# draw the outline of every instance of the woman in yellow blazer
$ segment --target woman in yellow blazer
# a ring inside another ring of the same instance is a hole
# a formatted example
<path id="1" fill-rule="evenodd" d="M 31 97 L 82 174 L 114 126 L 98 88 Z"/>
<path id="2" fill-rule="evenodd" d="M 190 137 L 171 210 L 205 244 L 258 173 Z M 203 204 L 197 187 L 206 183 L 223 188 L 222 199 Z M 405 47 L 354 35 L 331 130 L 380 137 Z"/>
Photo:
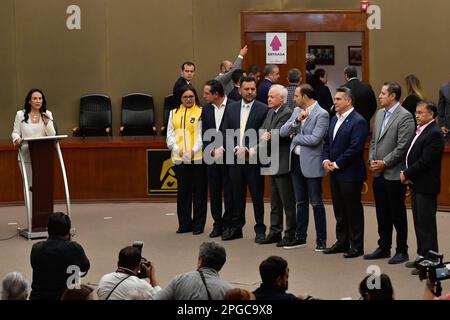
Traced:
<path id="1" fill-rule="evenodd" d="M 207 208 L 207 182 L 205 166 L 202 162 L 202 136 L 201 117 L 202 109 L 199 103 L 198 97 L 194 88 L 190 86 L 183 86 L 180 91 L 181 101 L 180 106 L 172 110 L 169 116 L 167 134 L 167 146 L 172 152 L 172 160 L 175 164 L 175 172 L 177 180 L 177 213 L 179 225 L 177 233 L 182 233 L 191 232 L 195 235 L 203 233 L 206 220 Z"/>

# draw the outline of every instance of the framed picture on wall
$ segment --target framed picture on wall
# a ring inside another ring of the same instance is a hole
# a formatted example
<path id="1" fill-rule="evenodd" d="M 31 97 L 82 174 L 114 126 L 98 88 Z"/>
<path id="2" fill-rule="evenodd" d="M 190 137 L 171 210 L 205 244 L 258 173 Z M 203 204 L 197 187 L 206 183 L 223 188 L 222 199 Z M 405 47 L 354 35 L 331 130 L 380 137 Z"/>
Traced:
<path id="1" fill-rule="evenodd" d="M 313 54 L 315 57 L 315 64 L 318 65 L 334 65 L 335 63 L 335 53 L 334 46 L 332 45 L 312 45 L 308 46 L 308 53 Z"/>
<path id="2" fill-rule="evenodd" d="M 357 66 L 361 66 L 362 64 L 362 50 L 361 46 L 349 46 L 348 49 L 348 51 L 349 65 Z"/>

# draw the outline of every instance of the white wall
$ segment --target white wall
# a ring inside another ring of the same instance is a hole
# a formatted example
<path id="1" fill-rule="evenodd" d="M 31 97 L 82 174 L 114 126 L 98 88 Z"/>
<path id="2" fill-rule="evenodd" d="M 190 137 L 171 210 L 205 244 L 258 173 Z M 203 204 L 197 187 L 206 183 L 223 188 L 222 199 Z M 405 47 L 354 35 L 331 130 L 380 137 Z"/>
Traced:
<path id="1" fill-rule="evenodd" d="M 343 71 L 348 64 L 348 46 L 361 46 L 361 33 L 357 32 L 313 32 L 309 33 L 306 33 L 306 50 L 309 45 L 334 45 L 335 53 L 335 65 L 327 65 L 323 66 L 317 65 L 316 68 L 321 68 L 325 69 L 328 75 L 328 86 L 330 89 L 333 96 L 337 87 L 344 84 Z M 358 77 L 362 79 L 361 67 L 357 65 Z"/>

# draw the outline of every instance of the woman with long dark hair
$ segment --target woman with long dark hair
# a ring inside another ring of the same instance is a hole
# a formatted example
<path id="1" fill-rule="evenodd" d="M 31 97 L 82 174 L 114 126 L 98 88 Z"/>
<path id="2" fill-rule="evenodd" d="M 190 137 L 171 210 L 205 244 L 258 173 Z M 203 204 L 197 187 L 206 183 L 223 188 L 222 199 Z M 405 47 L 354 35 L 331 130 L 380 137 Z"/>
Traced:
<path id="1" fill-rule="evenodd" d="M 335 112 L 330 108 L 334 105 L 333 100 L 329 87 L 325 84 L 327 84 L 328 78 L 326 71 L 320 68 L 315 71 L 315 72 L 311 80 L 311 84 L 314 90 L 314 96 L 320 106 L 324 109 L 329 112 L 331 118 Z"/>
<path id="2" fill-rule="evenodd" d="M 403 101 L 401 105 L 411 113 L 416 124 L 415 110 L 416 110 L 417 103 L 426 99 L 426 97 L 421 85 L 420 80 L 414 75 L 410 73 L 405 79 L 407 90 L 407 95 Z"/>

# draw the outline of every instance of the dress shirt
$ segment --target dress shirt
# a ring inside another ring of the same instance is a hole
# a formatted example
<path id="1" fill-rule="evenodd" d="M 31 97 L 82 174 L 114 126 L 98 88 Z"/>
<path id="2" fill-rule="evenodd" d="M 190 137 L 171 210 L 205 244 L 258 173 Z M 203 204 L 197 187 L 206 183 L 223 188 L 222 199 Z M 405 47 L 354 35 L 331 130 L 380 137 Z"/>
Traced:
<path id="1" fill-rule="evenodd" d="M 246 124 L 248 119 L 249 113 L 250 115 L 252 104 L 253 106 L 254 101 L 253 101 L 250 103 L 245 103 L 243 99 L 241 104 L 240 123 L 240 145 L 243 146 L 244 146 L 243 139 L 245 132 Z"/>
<path id="2" fill-rule="evenodd" d="M 317 104 L 317 101 L 315 101 L 312 105 L 306 108 L 307 113 L 308 111 L 308 117 L 314 109 Z M 298 145 L 294 148 L 294 152 L 295 154 L 300 156 L 301 148 L 301 147 L 302 146 Z M 305 118 L 305 119 L 301 121 L 301 125 L 302 125 L 300 134 L 303 134 L 303 126 L 307 118 Z M 292 126 L 296 126 L 298 125 L 296 121 L 294 121 L 294 125 Z"/>
<path id="3" fill-rule="evenodd" d="M 214 109 L 215 121 L 216 127 L 216 131 L 219 131 L 222 121 L 224 114 L 227 101 L 227 97 L 225 95 L 223 102 L 218 106 L 217 106 L 214 104 L 213 103 Z"/>
<path id="4" fill-rule="evenodd" d="M 425 129 L 426 127 L 435 121 L 434 118 L 433 120 L 424 125 L 420 126 L 417 126 L 416 134 L 408 150 L 406 157 L 406 168 L 408 168 L 408 157 L 411 150 L 414 144 L 420 135 Z"/>
<path id="5" fill-rule="evenodd" d="M 382 124 L 380 133 L 383 133 L 388 123 L 390 118 L 395 111 L 400 105 L 401 104 L 397 102 L 394 106 L 389 109 L 389 110 L 385 108 L 384 111 L 384 117 L 383 122 Z"/>
<path id="6" fill-rule="evenodd" d="M 336 134 L 340 127 L 344 122 L 349 115 L 354 109 L 353 106 L 351 109 L 342 114 L 336 113 L 337 120 L 333 133 L 333 141 L 335 138 Z"/>

